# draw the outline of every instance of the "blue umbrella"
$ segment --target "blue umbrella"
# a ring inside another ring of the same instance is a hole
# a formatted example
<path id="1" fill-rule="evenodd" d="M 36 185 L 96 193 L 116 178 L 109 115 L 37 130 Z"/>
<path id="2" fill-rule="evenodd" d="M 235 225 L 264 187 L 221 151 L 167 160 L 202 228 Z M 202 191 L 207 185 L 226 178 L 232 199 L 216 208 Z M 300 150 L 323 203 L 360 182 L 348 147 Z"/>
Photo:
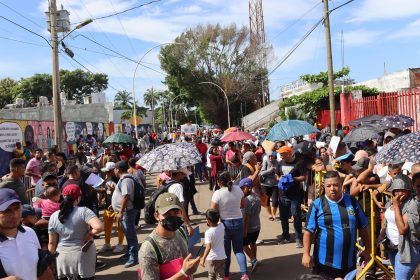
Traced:
<path id="1" fill-rule="evenodd" d="M 266 138 L 267 140 L 274 141 L 285 140 L 293 137 L 306 135 L 319 132 L 319 130 L 312 125 L 304 121 L 298 120 L 289 120 L 283 121 L 278 123 L 272 127 Z"/>

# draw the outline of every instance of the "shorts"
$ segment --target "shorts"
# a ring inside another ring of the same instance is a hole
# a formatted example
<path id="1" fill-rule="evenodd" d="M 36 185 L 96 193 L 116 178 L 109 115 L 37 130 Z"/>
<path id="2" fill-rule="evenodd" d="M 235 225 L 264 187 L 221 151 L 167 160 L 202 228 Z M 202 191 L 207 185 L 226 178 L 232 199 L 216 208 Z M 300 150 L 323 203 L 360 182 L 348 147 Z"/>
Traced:
<path id="1" fill-rule="evenodd" d="M 243 244 L 243 246 L 253 245 L 257 243 L 256 242 L 258 238 L 260 231 L 261 230 L 259 230 L 252 232 L 248 232 L 246 237 L 244 237 Z"/>
<path id="2" fill-rule="evenodd" d="M 322 276 L 323 277 L 328 280 L 333 280 L 336 278 L 344 278 L 347 274 L 357 268 L 354 268 L 356 267 L 343 269 L 338 269 L 328 266 L 323 265 L 319 263 L 315 262 L 312 271 L 313 274 Z"/>
<path id="3" fill-rule="evenodd" d="M 279 205 L 279 190 L 277 186 L 270 187 L 268 186 L 261 185 L 262 192 L 271 198 L 271 207 L 273 207 L 277 208 Z M 262 205 L 263 207 L 268 206 L 270 206 L 270 199 L 268 199 L 267 204 L 268 205 Z"/>

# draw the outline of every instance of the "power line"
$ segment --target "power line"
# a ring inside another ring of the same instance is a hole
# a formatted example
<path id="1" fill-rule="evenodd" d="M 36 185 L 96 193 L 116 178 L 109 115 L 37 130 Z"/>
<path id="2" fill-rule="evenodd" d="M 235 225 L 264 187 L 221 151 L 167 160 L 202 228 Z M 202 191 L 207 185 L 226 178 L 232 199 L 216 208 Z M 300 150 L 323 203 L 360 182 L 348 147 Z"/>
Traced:
<path id="1" fill-rule="evenodd" d="M 42 26 L 36 22 L 22 14 L 16 10 L 6 4 L 2 2 L 0 2 L 0 4 L 6 7 L 20 16 L 26 19 L 37 26 L 43 29 L 45 27 L 43 26 Z"/>
<path id="2" fill-rule="evenodd" d="M 278 33 L 269 40 L 268 41 L 266 44 L 269 44 L 267 43 L 271 42 L 287 30 L 294 26 L 296 24 L 300 21 L 308 14 L 313 10 L 319 5 L 323 2 L 318 2 L 318 3 L 313 6 L 313 7 L 308 10 L 300 17 L 284 28 Z"/>
<path id="3" fill-rule="evenodd" d="M 126 56 L 96 41 L 91 39 L 86 36 L 82 34 L 79 34 L 72 38 L 75 38 L 79 36 L 84 38 L 102 47 L 103 48 L 108 50 L 112 52 L 125 59 L 135 63 L 137 63 L 139 62 L 135 60 Z M 168 75 L 145 65 L 142 62 L 141 64 L 142 66 L 157 73 L 164 75 Z"/>
<path id="4" fill-rule="evenodd" d="M 26 44 L 37 46 L 48 48 L 48 46 L 43 45 L 31 42 L 19 40 L 11 38 L 0 36 L 0 40 L 1 39 L 17 42 L 21 43 Z"/>
<path id="5" fill-rule="evenodd" d="M 49 46 L 50 45 L 52 47 L 50 43 L 46 38 L 39 34 L 19 24 L 5 17 L 0 15 L 0 18 L 2 18 L 7 21 L 27 31 L 41 38 L 47 42 Z"/>
<path id="6" fill-rule="evenodd" d="M 122 14 L 129 11 L 145 6 L 149 5 L 156 2 L 160 2 L 162 0 L 155 0 L 147 3 L 141 4 L 125 10 L 115 13 L 108 15 L 95 18 L 93 18 L 93 20 L 97 20 L 107 18 L 121 14 Z"/>

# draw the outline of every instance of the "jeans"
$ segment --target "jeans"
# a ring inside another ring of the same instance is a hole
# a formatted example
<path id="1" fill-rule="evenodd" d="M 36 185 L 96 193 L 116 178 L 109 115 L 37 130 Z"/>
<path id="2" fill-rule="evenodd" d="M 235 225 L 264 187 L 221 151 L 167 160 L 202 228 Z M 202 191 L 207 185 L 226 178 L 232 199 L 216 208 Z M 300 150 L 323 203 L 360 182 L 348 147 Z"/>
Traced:
<path id="1" fill-rule="evenodd" d="M 298 240 L 302 241 L 303 239 L 302 229 L 301 210 L 300 204 L 301 200 L 298 198 L 289 198 L 282 195 L 279 199 L 279 207 L 281 224 L 283 233 L 281 235 L 285 238 L 290 239 L 289 228 L 289 221 L 288 221 L 290 214 L 293 216 L 294 220 L 295 237 L 297 241 Z"/>
<path id="2" fill-rule="evenodd" d="M 122 228 L 127 240 L 127 251 L 126 255 L 128 255 L 129 259 L 128 261 L 133 261 L 137 262 L 138 258 L 138 242 L 137 235 L 135 227 L 135 220 L 138 210 L 134 208 L 133 209 L 127 210 L 123 213 L 122 224 Z"/>
<path id="3" fill-rule="evenodd" d="M 223 225 L 224 223 L 225 228 L 224 245 L 227 258 L 225 263 L 225 267 L 224 272 L 226 277 L 230 276 L 229 275 L 231 259 L 231 251 L 232 245 L 238 263 L 240 268 L 241 275 L 247 274 L 247 268 L 246 259 L 245 255 L 243 251 L 243 228 L 244 226 L 242 217 L 241 219 L 222 220 Z"/>
<path id="4" fill-rule="evenodd" d="M 202 162 L 198 162 L 200 163 L 195 164 L 195 174 L 198 179 L 199 177 L 199 180 L 202 180 L 203 179 L 203 175 L 204 165 Z"/>
<path id="5" fill-rule="evenodd" d="M 410 280 L 417 266 L 420 262 L 420 246 L 411 246 L 411 263 L 401 263 L 400 260 L 400 254 L 398 253 L 390 253 L 389 257 L 392 265 L 394 267 L 395 275 L 395 280 Z"/>

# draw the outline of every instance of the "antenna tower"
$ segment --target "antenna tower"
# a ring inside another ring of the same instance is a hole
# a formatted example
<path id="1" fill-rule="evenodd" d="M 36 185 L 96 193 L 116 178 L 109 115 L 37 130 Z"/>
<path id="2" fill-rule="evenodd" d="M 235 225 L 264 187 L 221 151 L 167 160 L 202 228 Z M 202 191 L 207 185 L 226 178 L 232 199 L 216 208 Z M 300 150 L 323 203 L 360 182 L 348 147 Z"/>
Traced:
<path id="1" fill-rule="evenodd" d="M 267 48 L 265 38 L 264 20 L 262 0 L 249 0 L 249 8 L 250 30 L 250 44 L 251 48 L 257 55 L 259 64 L 261 69 L 267 70 L 267 63 L 266 50 Z M 259 75 L 260 80 L 261 84 L 261 91 L 258 102 L 258 107 L 262 107 L 268 104 L 270 101 L 267 72 L 266 70 L 264 74 Z"/>

